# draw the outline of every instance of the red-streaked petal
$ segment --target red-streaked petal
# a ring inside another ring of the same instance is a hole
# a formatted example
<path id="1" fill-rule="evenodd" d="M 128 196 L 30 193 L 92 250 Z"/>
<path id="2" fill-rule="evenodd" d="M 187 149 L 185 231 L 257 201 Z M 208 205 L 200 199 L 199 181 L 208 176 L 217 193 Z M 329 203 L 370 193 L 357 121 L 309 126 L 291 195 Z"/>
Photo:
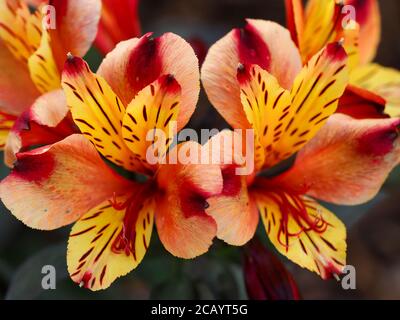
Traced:
<path id="1" fill-rule="evenodd" d="M 300 300 L 300 294 L 296 284 L 292 276 L 279 259 L 256 238 L 255 238 L 245 247 L 244 263 L 244 267 L 243 271 L 248 297 L 253 300 Z"/>
<path id="2" fill-rule="evenodd" d="M 102 0 L 102 10 L 101 19 L 98 28 L 98 32 L 95 41 L 95 46 L 104 54 L 106 54 L 112 50 L 119 42 L 140 36 L 141 31 L 138 10 L 139 0 Z"/>
<path id="3" fill-rule="evenodd" d="M 68 243 L 67 263 L 69 272 L 73 281 L 86 288 L 95 291 L 109 287 L 115 279 L 126 274 L 138 266 L 142 260 L 149 246 L 154 222 L 154 199 L 139 198 L 132 199 L 127 208 L 119 210 L 114 208 L 107 200 L 81 217 L 72 228 Z M 127 230 L 133 233 L 133 239 L 125 237 Z M 127 217 L 133 217 L 132 224 L 126 225 Z M 117 201 L 127 201 L 126 197 L 115 199 Z M 140 194 L 141 189 L 137 188 L 136 192 Z"/>
<path id="4" fill-rule="evenodd" d="M 57 228 L 71 223 L 75 221 L 88 211 L 106 199 L 112 198 L 114 194 L 119 195 L 124 194 L 128 188 L 132 188 L 132 184 L 113 172 L 100 157 L 91 143 L 83 135 L 72 135 L 57 143 L 17 155 L 17 161 L 10 175 L 3 180 L 0 185 L 0 195 L 4 204 L 16 217 L 29 226 L 33 228 L 48 230 Z"/>
<path id="5" fill-rule="evenodd" d="M 378 192 L 391 170 L 400 162 L 400 146 L 399 133 L 400 119 L 396 118 L 390 119 L 375 119 L 355 120 L 345 115 L 335 114 L 329 120 L 325 127 L 298 154 L 295 165 L 288 171 L 282 175 L 275 178 L 274 183 L 291 189 L 302 190 L 308 190 L 307 194 L 319 199 L 333 203 L 349 205 L 361 204 L 373 198 Z"/>
<path id="6" fill-rule="evenodd" d="M 181 86 L 182 90 L 182 102 L 178 119 L 178 130 L 184 127 L 190 118 L 196 106 L 200 89 L 198 60 L 190 44 L 177 35 L 171 33 L 167 33 L 157 38 L 151 38 L 151 34 L 147 34 L 139 39 L 132 39 L 121 43 L 112 51 L 106 57 L 98 70 L 98 74 L 104 77 L 114 91 L 121 99 L 124 104 L 128 105 L 138 92 L 156 80 L 162 75 L 167 74 L 173 75 Z"/>
<path id="7" fill-rule="evenodd" d="M 0 70 L 3 70 L 0 74 L 0 108 L 2 112 L 13 115 L 18 116 L 30 106 L 40 94 L 31 79 L 27 66 L 17 61 L 5 46 L 3 42 L 0 39 Z"/>
<path id="8" fill-rule="evenodd" d="M 360 60 L 361 64 L 367 63 L 373 60 L 376 54 L 377 49 L 380 41 L 381 31 L 381 21 L 380 14 L 379 5 L 377 0 L 365 0 L 361 1 L 357 0 L 345 0 L 345 4 L 354 6 L 355 11 L 356 15 L 356 20 L 360 27 L 359 42 Z"/>
<path id="9" fill-rule="evenodd" d="M 5 163 L 11 167 L 16 159 L 16 154 L 22 150 L 26 150 L 31 147 L 55 143 L 76 132 L 76 128 L 68 111 L 65 96 L 62 90 L 57 90 L 45 94 L 39 97 L 30 108 L 21 115 L 16 121 L 8 137 L 5 148 Z"/>
<path id="10" fill-rule="evenodd" d="M 335 274 L 341 274 L 346 263 L 346 229 L 343 223 L 332 213 L 310 198 L 284 189 L 279 189 L 268 181 L 267 188 L 263 183 L 262 178 L 255 182 L 257 187 L 252 190 L 252 195 L 256 202 L 269 238 L 279 252 L 302 267 L 317 273 L 324 279 L 330 278 Z"/>
<path id="11" fill-rule="evenodd" d="M 339 100 L 338 108 L 337 108 L 336 112 L 345 114 L 350 116 L 356 119 L 388 118 L 389 116 L 384 113 L 385 109 L 386 101 L 379 96 L 371 92 L 361 88 L 350 85 L 348 85 L 343 95 Z"/>
<path id="12" fill-rule="evenodd" d="M 52 49 L 58 70 L 62 71 L 67 53 L 71 52 L 74 55 L 83 57 L 91 46 L 96 36 L 98 24 L 101 14 L 101 0 L 50 0 L 49 4 L 54 6 L 56 14 L 56 29 L 49 29 Z"/>
<path id="13" fill-rule="evenodd" d="M 234 29 L 227 35 L 214 44 L 210 49 L 202 68 L 202 81 L 208 97 L 213 105 L 229 124 L 235 128 L 245 128 L 249 126 L 240 101 L 240 89 L 236 77 L 238 64 L 256 64 L 263 68 L 276 77 L 279 83 L 283 88 L 290 89 L 293 83 L 294 78 L 301 71 L 301 61 L 299 53 L 295 45 L 291 39 L 289 31 L 274 22 L 259 20 L 248 20 L 244 29 Z"/>
<path id="14" fill-rule="evenodd" d="M 188 258 L 193 258 L 207 252 L 217 232 L 217 225 L 213 218 L 206 214 L 206 210 L 209 205 L 207 199 L 221 192 L 223 185 L 223 181 L 220 169 L 218 165 L 201 164 L 181 164 L 179 161 L 178 164 L 171 164 L 161 165 L 157 175 L 157 179 L 159 187 L 159 192 L 157 200 L 156 217 L 156 224 L 159 236 L 161 241 L 167 250 L 177 257 Z M 185 153 L 188 159 L 199 163 L 198 157 L 201 153 L 201 146 L 193 141 L 182 144 L 170 151 L 170 155 L 177 151 L 177 154 Z"/>

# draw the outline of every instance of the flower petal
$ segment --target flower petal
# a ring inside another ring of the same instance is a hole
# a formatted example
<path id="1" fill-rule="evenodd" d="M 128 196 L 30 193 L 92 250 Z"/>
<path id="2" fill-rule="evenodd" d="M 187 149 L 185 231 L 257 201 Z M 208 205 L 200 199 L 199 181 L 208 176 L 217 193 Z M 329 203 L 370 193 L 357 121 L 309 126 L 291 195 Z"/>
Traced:
<path id="1" fill-rule="evenodd" d="M 392 116 L 400 116 L 400 72 L 394 69 L 383 67 L 377 64 L 367 64 L 367 65 L 357 68 L 350 73 L 350 83 L 370 91 L 383 97 L 387 102 L 385 110 L 386 113 Z"/>
<path id="2" fill-rule="evenodd" d="M 57 90 L 45 94 L 39 97 L 30 108 L 21 115 L 16 121 L 8 137 L 5 149 L 5 164 L 11 167 L 16 160 L 16 154 L 22 150 L 26 150 L 31 147 L 55 143 L 76 132 L 76 129 L 70 116 L 66 101 L 65 96 L 62 90 Z"/>
<path id="3" fill-rule="evenodd" d="M 311 139 L 325 123 L 329 116 L 335 112 L 340 97 L 343 93 L 347 84 L 347 78 L 346 55 L 343 48 L 337 43 L 332 43 L 312 58 L 297 77 L 290 93 L 281 88 L 273 77 L 264 70 L 257 66 L 238 70 L 238 78 L 241 88 L 241 94 L 242 104 L 249 122 L 255 130 L 255 144 L 256 152 L 255 157 L 257 170 L 264 166 L 270 167 L 289 157 L 303 147 L 305 143 Z"/>
<path id="4" fill-rule="evenodd" d="M 366 0 L 362 1 L 356 0 L 345 0 L 345 4 L 353 6 L 355 10 L 356 14 L 356 20 L 360 27 L 359 41 L 360 63 L 363 64 L 367 63 L 373 60 L 376 54 L 378 46 L 380 41 L 381 31 L 381 21 L 380 14 L 379 5 L 377 0 Z"/>
<path id="5" fill-rule="evenodd" d="M 217 225 L 213 218 L 206 214 L 206 210 L 209 205 L 207 199 L 221 192 L 223 185 L 221 171 L 218 165 L 202 164 L 198 164 L 201 153 L 201 146 L 194 142 L 186 142 L 171 150 L 170 154 L 176 152 L 178 156 L 183 153 L 187 154 L 188 158 L 188 164 L 182 164 L 180 160 L 178 164 L 167 164 L 160 166 L 157 177 L 160 192 L 156 201 L 157 205 L 156 225 L 160 239 L 166 249 L 174 255 L 178 257 L 187 258 L 193 258 L 206 252 L 211 245 L 214 238 L 217 232 Z"/>
<path id="6" fill-rule="evenodd" d="M 302 0 L 285 0 L 286 16 L 287 26 L 290 31 L 293 40 L 298 47 L 299 45 L 299 37 L 301 37 L 304 31 L 304 10 Z"/>
<path id="7" fill-rule="evenodd" d="M 27 63 L 28 58 L 35 52 L 39 45 L 41 34 L 41 29 L 40 24 L 41 18 L 39 14 L 31 14 L 27 5 L 23 1 L 17 0 L 5 0 L 0 2 L 0 37 L 6 46 L 14 56 L 15 58 L 23 63 Z"/>
<path id="8" fill-rule="evenodd" d="M 150 241 L 153 227 L 154 215 L 154 200 L 150 199 L 145 200 L 136 205 L 134 209 L 118 210 L 113 207 L 108 200 L 104 202 L 81 217 L 72 228 L 68 244 L 67 263 L 69 272 L 73 281 L 89 289 L 94 291 L 108 288 L 115 279 L 126 274 L 137 267 L 142 260 L 148 248 Z M 135 220 L 133 225 L 135 236 L 133 246 L 134 250 L 125 250 L 125 219 L 127 215 L 134 215 Z"/>
<path id="9" fill-rule="evenodd" d="M 110 52 L 119 42 L 140 36 L 140 23 L 138 13 L 139 0 L 102 0 L 102 14 L 98 29 L 98 31 L 95 42 L 96 47 L 104 54 Z"/>
<path id="10" fill-rule="evenodd" d="M 333 274 L 341 274 L 345 265 L 346 253 L 346 229 L 342 222 L 333 214 L 313 200 L 307 197 L 299 196 L 281 191 L 263 191 L 259 189 L 253 193 L 263 221 L 265 228 L 270 240 L 279 252 L 302 267 L 317 273 L 324 279 L 330 278 Z"/>
<path id="11" fill-rule="evenodd" d="M 385 111 L 386 101 L 379 96 L 369 91 L 352 85 L 348 85 L 342 97 L 340 98 L 338 107 L 336 111 L 338 113 L 342 113 L 350 116 L 356 119 L 361 119 L 386 118 L 389 116 L 384 113 Z"/>
<path id="12" fill-rule="evenodd" d="M 125 108 L 118 96 L 113 91 L 108 84 L 101 76 L 93 74 L 84 60 L 78 57 L 68 58 L 63 74 L 62 81 L 63 87 L 74 121 L 81 131 L 95 146 L 102 155 L 112 162 L 129 170 L 134 170 L 138 164 L 138 160 L 134 159 L 132 153 L 125 144 L 122 135 L 122 120 L 125 113 Z"/>
<path id="13" fill-rule="evenodd" d="M 83 57 L 87 52 L 91 46 L 95 38 L 101 14 L 101 0 L 51 0 L 50 5 L 54 6 L 56 14 L 56 24 L 55 29 L 50 29 L 51 46 L 56 62 L 59 71 L 63 70 L 64 63 L 69 52 L 77 56 Z"/>
<path id="14" fill-rule="evenodd" d="M 377 193 L 392 169 L 400 162 L 400 140 L 398 139 L 400 119 L 375 119 L 355 120 L 345 115 L 335 114 L 330 119 L 324 128 L 320 130 L 317 136 L 306 145 L 298 154 L 295 165 L 288 171 L 274 180 L 275 184 L 297 190 L 308 190 L 307 194 L 322 200 L 343 205 L 354 205 L 363 203 L 373 198 Z"/>
<path id="15" fill-rule="evenodd" d="M 210 156 L 208 158 L 209 163 L 216 164 L 220 166 L 223 182 L 223 189 L 219 194 L 207 199 L 209 205 L 205 212 L 215 220 L 217 227 L 217 237 L 229 244 L 239 246 L 243 245 L 253 237 L 257 227 L 259 219 L 257 209 L 250 200 L 247 188 L 247 177 L 252 175 L 253 171 L 242 172 L 238 171 L 245 169 L 246 161 L 242 154 L 242 140 L 239 133 L 228 130 L 224 130 L 210 139 L 201 149 Z M 249 156 L 247 161 L 253 161 Z M 250 149 L 249 153 L 253 152 Z"/>
<path id="16" fill-rule="evenodd" d="M 0 39 L 0 68 L 2 71 L 0 74 L 0 107 L 1 111 L 11 115 L 18 116 L 31 105 L 40 94 L 38 90 L 31 79 L 27 66 L 16 60 L 9 50 L 5 47 L 4 43 Z"/>
<path id="17" fill-rule="evenodd" d="M 29 226 L 33 228 L 48 230 L 57 228 L 74 222 L 89 210 L 105 200 L 111 198 L 114 194 L 119 195 L 125 193 L 127 188 L 132 188 L 131 183 L 116 175 L 103 161 L 99 156 L 96 150 L 88 140 L 81 135 L 72 135 L 53 145 L 18 154 L 16 163 L 10 175 L 3 180 L 0 185 L 0 195 L 4 204 L 16 217 Z"/>
<path id="18" fill-rule="evenodd" d="M 116 48 L 108 54 L 99 68 L 98 74 L 104 77 L 114 91 L 121 99 L 124 104 L 128 105 L 140 90 L 149 85 L 163 75 L 168 74 L 173 75 L 182 88 L 182 100 L 178 122 L 178 131 L 186 125 L 195 109 L 199 94 L 200 88 L 199 79 L 198 60 L 190 44 L 177 35 L 171 33 L 167 33 L 157 38 L 151 38 L 151 34 L 147 34 L 139 39 L 132 39 L 118 44 Z"/>
<path id="19" fill-rule="evenodd" d="M 210 101 L 218 111 L 233 128 L 246 128 L 249 126 L 240 102 L 240 89 L 236 77 L 238 64 L 256 64 L 269 72 L 276 77 L 283 88 L 289 89 L 292 85 L 293 81 L 295 77 L 301 69 L 301 61 L 298 50 L 291 39 L 288 31 L 279 25 L 273 22 L 260 20 L 248 20 L 244 29 L 234 29 L 227 35 L 221 39 L 211 47 L 202 68 L 202 82 Z M 283 64 L 286 68 L 281 68 Z"/>
<path id="20" fill-rule="evenodd" d="M 344 3 L 333 0 L 319 1 L 321 0 L 308 0 L 304 16 L 304 25 L 301 30 L 298 30 L 299 46 L 304 64 L 314 55 L 329 43 L 344 39 L 344 46 L 349 57 L 349 63 L 352 67 L 359 63 L 358 51 L 359 33 L 359 27 L 356 21 L 352 20 L 347 11 L 344 7 Z"/>
<path id="21" fill-rule="evenodd" d="M 174 139 L 174 128 L 180 110 L 181 94 L 181 87 L 172 75 L 166 75 L 161 77 L 138 93 L 137 95 L 127 107 L 123 120 L 122 135 L 125 143 L 135 156 L 139 163 L 136 171 L 146 173 L 157 170 L 157 165 L 165 156 L 169 147 Z M 153 150 L 152 155 L 147 153 Z M 149 159 L 150 155 L 155 158 Z M 154 133 L 154 137 L 150 136 Z M 154 149 L 150 149 L 151 145 Z"/>
<path id="22" fill-rule="evenodd" d="M 60 73 L 57 67 L 56 63 L 51 46 L 51 39 L 48 31 L 43 29 L 42 33 L 40 45 L 38 49 L 29 57 L 28 61 L 28 65 L 30 72 L 32 80 L 35 84 L 38 89 L 43 93 L 58 89 L 61 87 L 60 78 Z"/>

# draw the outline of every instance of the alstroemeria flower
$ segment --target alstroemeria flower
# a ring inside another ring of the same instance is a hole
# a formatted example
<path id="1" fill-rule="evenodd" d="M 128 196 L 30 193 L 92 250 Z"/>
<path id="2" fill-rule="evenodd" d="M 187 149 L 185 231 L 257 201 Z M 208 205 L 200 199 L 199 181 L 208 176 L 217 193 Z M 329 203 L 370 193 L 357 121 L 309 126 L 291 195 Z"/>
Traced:
<path id="1" fill-rule="evenodd" d="M 207 251 L 216 233 L 216 222 L 204 212 L 208 206 L 206 199 L 221 192 L 223 185 L 221 170 L 218 165 L 151 163 L 146 155 L 152 142 L 145 139 L 149 131 L 162 130 L 166 137 L 158 154 L 162 158 L 174 139 L 171 129 L 176 120 L 178 131 L 185 126 L 194 111 L 200 88 L 198 61 L 191 46 L 179 36 L 169 33 L 153 39 L 150 34 L 120 43 L 105 59 L 96 74 L 92 73 L 84 60 L 70 56 L 63 72 L 62 83 L 73 118 L 82 133 L 70 136 L 52 145 L 17 155 L 18 160 L 11 174 L 1 182 L 0 194 L 4 203 L 14 215 L 30 227 L 48 230 L 57 228 L 77 221 L 72 229 L 69 240 L 67 257 L 68 269 L 74 281 L 93 290 L 106 288 L 118 277 L 137 267 L 149 247 L 153 224 L 155 220 L 159 236 L 166 249 L 176 256 L 184 258 L 193 258 Z M 100 155 L 114 164 L 127 170 L 147 175 L 148 179 L 143 183 L 137 183 L 122 177 L 105 164 Z M 202 147 L 193 141 L 175 146 L 169 154 L 176 150 L 190 158 L 196 156 L 189 150 L 197 149 L 200 153 Z"/>
<path id="2" fill-rule="evenodd" d="M 55 29 L 48 29 L 43 27 L 42 20 L 49 22 L 47 16 L 42 16 L 42 6 L 32 14 L 24 1 L 14 0 L 5 0 L 0 2 L 0 65 L 3 72 L 0 77 L 0 107 L 2 114 L 7 115 L 7 124 L 2 126 L 2 145 L 5 149 L 5 163 L 11 167 L 15 159 L 15 154 L 22 149 L 37 145 L 41 145 L 55 142 L 74 132 L 74 126 L 68 115 L 68 110 L 64 94 L 61 89 L 61 73 L 68 51 L 82 57 L 90 47 L 96 35 L 98 21 L 100 17 L 100 0 L 78 1 L 52 0 L 42 4 L 51 4 L 56 9 L 56 18 Z M 9 136 L 5 129 L 11 129 Z M 15 125 L 10 127 L 12 119 Z"/>
<path id="3" fill-rule="evenodd" d="M 350 84 L 372 92 L 384 98 L 387 102 L 385 113 L 394 116 L 400 116 L 400 72 L 394 69 L 383 67 L 375 63 L 371 63 L 375 56 L 380 39 L 381 29 L 380 11 L 377 0 L 347 0 L 343 1 L 331 0 L 322 1 L 318 0 L 309 0 L 305 9 L 301 0 L 286 0 L 288 27 L 291 32 L 294 41 L 299 49 L 304 62 L 324 47 L 327 43 L 338 40 L 343 37 L 345 41 L 345 47 L 350 59 Z M 347 8 L 343 6 L 352 6 L 351 10 Z M 351 21 L 352 17 L 356 21 Z M 355 17 L 350 15 L 354 13 Z"/>
<path id="4" fill-rule="evenodd" d="M 223 170 L 224 184 L 229 186 L 222 195 L 208 199 L 210 207 L 207 211 L 217 222 L 219 238 L 233 245 L 242 245 L 253 237 L 259 218 L 259 212 L 270 240 L 280 252 L 299 265 L 320 274 L 324 278 L 341 273 L 346 262 L 346 229 L 342 222 L 314 199 L 319 199 L 339 204 L 358 204 L 369 200 L 376 194 L 390 171 L 398 162 L 400 151 L 398 135 L 399 119 L 383 119 L 357 120 L 342 114 L 334 114 L 348 82 L 347 54 L 339 42 L 329 44 L 316 54 L 302 67 L 300 55 L 287 30 L 275 23 L 261 20 L 249 20 L 244 29 L 235 29 L 211 47 L 202 68 L 202 81 L 211 103 L 234 129 L 254 129 L 254 155 L 255 172 L 248 176 L 237 176 L 233 170 Z M 296 160 L 289 169 L 276 166 L 297 153 Z"/>

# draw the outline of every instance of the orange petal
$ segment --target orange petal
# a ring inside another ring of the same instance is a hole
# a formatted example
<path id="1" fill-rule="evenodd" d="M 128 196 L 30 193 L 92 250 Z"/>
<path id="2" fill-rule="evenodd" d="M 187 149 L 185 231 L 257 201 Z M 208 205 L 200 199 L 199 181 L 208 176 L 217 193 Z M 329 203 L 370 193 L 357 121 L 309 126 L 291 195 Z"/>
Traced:
<path id="1" fill-rule="evenodd" d="M 207 199 L 221 192 L 223 185 L 221 171 L 218 165 L 194 164 L 199 162 L 198 157 L 201 153 L 201 146 L 194 142 L 186 142 L 171 150 L 170 154 L 176 151 L 178 155 L 183 152 L 187 153 L 188 159 L 194 163 L 189 164 L 168 164 L 160 166 L 157 177 L 159 188 L 159 193 L 157 198 L 156 219 L 156 224 L 159 236 L 161 241 L 167 250 L 176 256 L 184 258 L 193 258 L 206 252 L 211 245 L 213 239 L 216 235 L 217 231 L 217 225 L 213 218 L 206 214 L 206 210 L 209 205 Z"/>
<path id="2" fill-rule="evenodd" d="M 119 195 L 125 193 L 127 189 L 132 187 L 131 183 L 118 176 L 106 165 L 90 142 L 81 135 L 72 135 L 53 145 L 18 154 L 16 163 L 10 175 L 3 180 L 0 185 L 0 195 L 4 204 L 16 217 L 29 226 L 33 228 L 48 230 L 58 228 L 74 222 L 89 210 L 106 199 L 112 198 L 113 194 Z"/>
<path id="3" fill-rule="evenodd" d="M 399 163 L 400 155 L 400 141 L 398 137 L 399 133 L 400 119 L 374 119 L 356 120 L 341 114 L 336 114 L 331 117 L 326 125 L 314 139 L 310 141 L 298 155 L 294 166 L 284 174 L 275 178 L 274 183 L 295 190 L 308 190 L 307 194 L 319 199 L 337 204 L 354 205 L 363 203 L 373 198 L 378 192 L 391 170 Z"/>
<path id="4" fill-rule="evenodd" d="M 272 189 L 258 188 L 254 190 L 252 194 L 256 200 L 265 228 L 270 240 L 278 251 L 294 262 L 301 266 L 317 273 L 324 279 L 328 279 L 335 274 L 341 274 L 346 263 L 346 229 L 342 222 L 333 214 L 310 198 L 304 196 L 278 189 L 271 184 Z"/>
<path id="5" fill-rule="evenodd" d="M 367 63 L 373 60 L 376 54 L 378 46 L 380 41 L 381 31 L 381 21 L 380 14 L 379 5 L 377 0 L 366 0 L 362 1 L 354 0 L 345 0 L 345 4 L 351 5 L 355 8 L 356 16 L 356 20 L 360 27 L 359 40 L 359 44 L 360 60 L 361 64 Z"/>
<path id="6" fill-rule="evenodd" d="M 104 54 L 106 54 L 112 50 L 119 42 L 140 36 L 140 23 L 138 14 L 139 14 L 138 10 L 139 0 L 102 0 L 102 14 L 95 43 L 96 47 Z"/>
<path id="7" fill-rule="evenodd" d="M 386 101 L 379 96 L 369 91 L 352 85 L 348 85 L 342 97 L 340 98 L 338 106 L 337 113 L 342 113 L 350 116 L 356 119 L 362 119 L 385 118 L 390 117 L 384 113 L 385 109 Z"/>
<path id="8" fill-rule="evenodd" d="M 31 105 L 40 94 L 31 79 L 27 66 L 16 60 L 9 50 L 5 47 L 4 43 L 0 40 L 0 68 L 2 71 L 0 75 L 0 108 L 2 112 L 13 115 L 18 116 Z"/>
<path id="9" fill-rule="evenodd" d="M 263 68 L 276 77 L 281 87 L 289 89 L 292 85 L 295 77 L 301 69 L 301 61 L 299 53 L 295 45 L 291 39 L 288 31 L 279 25 L 273 22 L 260 20 L 248 20 L 244 29 L 235 29 L 221 39 L 211 47 L 202 68 L 202 82 L 210 101 L 218 111 L 233 128 L 247 128 L 249 125 L 241 105 L 240 98 L 240 89 L 236 78 L 237 70 L 239 63 L 246 64 L 256 64 Z"/>
<path id="10" fill-rule="evenodd" d="M 76 129 L 70 116 L 66 101 L 65 96 L 62 90 L 57 90 L 45 94 L 39 97 L 30 108 L 21 115 L 16 121 L 8 137 L 5 149 L 5 164 L 11 167 L 16 160 L 16 154 L 22 150 L 26 150 L 31 147 L 55 143 L 76 132 Z"/>
<path id="11" fill-rule="evenodd" d="M 58 70 L 63 70 L 64 63 L 69 52 L 77 56 L 83 57 L 87 52 L 91 46 L 96 36 L 98 24 L 101 14 L 101 0 L 52 0 L 50 5 L 54 6 L 56 14 L 56 29 L 49 29 L 52 50 L 55 58 Z"/>
<path id="12" fill-rule="evenodd" d="M 237 171 L 246 165 L 245 160 L 240 149 L 241 145 L 240 140 L 234 141 L 240 138 L 239 134 L 229 130 L 224 130 L 210 139 L 202 148 L 210 155 L 209 159 L 210 163 L 218 164 L 221 168 L 223 183 L 223 188 L 220 194 L 207 199 L 209 206 L 205 212 L 212 217 L 217 224 L 217 237 L 223 240 L 229 244 L 239 246 L 244 244 L 252 238 L 256 230 L 258 224 L 259 218 L 254 202 L 250 201 L 247 186 L 247 179 L 253 172 L 246 173 Z"/>
<path id="13" fill-rule="evenodd" d="M 173 75 L 182 88 L 182 100 L 178 122 L 178 130 L 184 127 L 190 118 L 195 108 L 198 99 L 200 88 L 199 79 L 198 60 L 190 44 L 175 34 L 168 33 L 156 38 L 151 38 L 151 34 L 148 34 L 139 39 L 132 39 L 121 43 L 112 51 L 106 57 L 98 70 L 98 74 L 104 77 L 114 91 L 121 99 L 124 104 L 128 105 L 138 92 L 156 80 L 161 76 L 167 74 Z"/>
<path id="14" fill-rule="evenodd" d="M 95 291 L 109 287 L 115 279 L 126 274 L 138 266 L 142 260 L 149 246 L 153 227 L 155 203 L 153 199 L 145 199 L 137 197 L 139 199 L 131 199 L 132 203 L 126 208 L 119 210 L 114 208 L 107 200 L 81 217 L 73 227 L 69 238 L 67 258 L 68 270 L 73 281 L 86 288 Z M 127 239 L 125 233 L 128 226 L 133 233 L 133 238 Z M 132 224 L 126 225 L 127 216 L 132 217 Z M 126 197 L 117 199 L 122 201 L 127 200 Z M 128 250 L 127 241 L 131 242 Z M 134 191 L 140 193 L 140 188 Z"/>

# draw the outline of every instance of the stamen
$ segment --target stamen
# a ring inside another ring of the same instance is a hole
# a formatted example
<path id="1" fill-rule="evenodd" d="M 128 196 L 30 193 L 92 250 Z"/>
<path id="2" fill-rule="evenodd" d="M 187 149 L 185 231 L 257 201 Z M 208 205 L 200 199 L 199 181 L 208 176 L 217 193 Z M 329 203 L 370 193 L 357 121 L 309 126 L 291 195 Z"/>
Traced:
<path id="1" fill-rule="evenodd" d="M 295 237 L 299 237 L 304 232 L 306 233 L 310 231 L 322 234 L 326 231 L 328 224 L 321 215 L 312 215 L 307 210 L 307 206 L 301 198 L 299 194 L 286 192 L 281 190 L 275 190 L 269 195 L 274 202 L 278 204 L 282 217 L 279 222 L 279 228 L 277 238 L 278 242 L 288 250 L 289 246 L 290 238 Z M 289 219 L 293 219 L 299 229 L 297 232 L 290 232 L 289 227 Z"/>

